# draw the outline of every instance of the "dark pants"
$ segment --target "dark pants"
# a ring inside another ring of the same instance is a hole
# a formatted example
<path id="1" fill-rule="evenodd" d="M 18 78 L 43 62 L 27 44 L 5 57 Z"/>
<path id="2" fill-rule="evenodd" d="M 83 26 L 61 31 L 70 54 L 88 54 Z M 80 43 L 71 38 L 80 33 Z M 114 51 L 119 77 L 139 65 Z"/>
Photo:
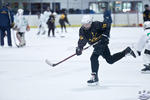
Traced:
<path id="1" fill-rule="evenodd" d="M 111 25 L 111 23 L 107 24 L 109 25 L 109 30 L 108 28 L 109 32 L 108 37 L 110 37 Z"/>
<path id="2" fill-rule="evenodd" d="M 61 30 L 63 30 L 63 27 L 66 31 L 66 25 L 65 24 L 61 24 Z"/>
<path id="3" fill-rule="evenodd" d="M 50 37 L 50 33 L 52 29 L 52 33 L 54 37 L 55 35 L 55 31 L 54 33 L 55 28 L 53 27 L 54 28 L 49 27 L 48 33 L 48 37 Z"/>
<path id="4" fill-rule="evenodd" d="M 4 38 L 7 32 L 7 38 L 8 46 L 12 46 L 11 35 L 11 33 L 10 28 L 6 27 L 0 27 L 0 38 L 1 46 L 4 46 Z M 6 33 L 5 34 L 5 32 L 6 32 Z"/>
<path id="5" fill-rule="evenodd" d="M 62 32 L 64 27 L 65 31 L 66 31 L 66 29 L 65 20 L 61 20 L 60 18 L 59 22 L 61 27 Z"/>
<path id="6" fill-rule="evenodd" d="M 99 56 L 101 56 L 108 62 L 106 63 L 112 64 L 117 61 L 124 57 L 125 55 L 125 51 L 119 52 L 113 55 L 110 54 L 110 51 L 107 45 L 103 45 L 105 46 L 97 47 L 99 46 L 94 47 L 94 50 L 92 54 L 90 59 L 91 61 L 91 66 L 92 72 L 94 72 L 98 73 L 99 65 L 99 61 L 98 60 Z"/>

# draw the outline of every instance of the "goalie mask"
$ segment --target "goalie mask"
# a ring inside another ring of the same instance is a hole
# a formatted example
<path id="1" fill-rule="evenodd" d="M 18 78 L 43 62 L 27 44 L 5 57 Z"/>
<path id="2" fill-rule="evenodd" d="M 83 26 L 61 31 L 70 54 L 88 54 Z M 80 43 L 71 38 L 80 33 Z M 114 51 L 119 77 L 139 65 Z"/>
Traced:
<path id="1" fill-rule="evenodd" d="M 144 22 L 143 28 L 145 29 L 143 30 L 150 29 L 150 21 L 145 21 L 147 22 Z"/>
<path id="2" fill-rule="evenodd" d="M 18 9 L 18 13 L 17 11 L 18 15 L 23 15 L 24 10 L 22 9 Z"/>
<path id="3" fill-rule="evenodd" d="M 89 29 L 91 26 L 93 19 L 90 15 L 84 15 L 82 18 L 81 22 L 82 26 L 86 29 Z"/>

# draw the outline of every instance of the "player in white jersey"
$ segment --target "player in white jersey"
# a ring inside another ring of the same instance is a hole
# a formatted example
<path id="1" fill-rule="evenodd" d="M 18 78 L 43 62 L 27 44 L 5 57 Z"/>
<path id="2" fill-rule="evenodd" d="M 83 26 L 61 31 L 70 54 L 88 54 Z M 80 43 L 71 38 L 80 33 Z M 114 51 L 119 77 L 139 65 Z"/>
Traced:
<path id="1" fill-rule="evenodd" d="M 16 35 L 19 42 L 19 46 L 21 47 L 26 45 L 25 36 L 25 32 L 30 30 L 30 27 L 29 27 L 27 19 L 23 16 L 23 14 L 24 10 L 22 9 L 18 9 L 18 11 L 14 19 L 15 26 L 14 27 L 17 31 Z"/>
<path id="2" fill-rule="evenodd" d="M 53 14 L 55 18 L 56 21 L 57 18 L 57 13 L 55 12 L 53 12 Z M 56 28 L 56 24 L 55 27 L 56 33 L 59 33 L 58 29 Z"/>
<path id="3" fill-rule="evenodd" d="M 52 14 L 49 7 L 48 7 L 46 11 L 44 11 L 45 22 L 46 21 L 47 23 L 47 19 L 48 20 L 50 15 Z"/>
<path id="4" fill-rule="evenodd" d="M 144 64 L 142 64 L 146 67 L 140 71 L 145 72 L 147 72 L 148 71 L 149 73 L 150 69 L 150 21 L 146 21 L 145 23 L 144 21 L 144 27 L 143 25 L 144 29 L 144 33 L 139 40 L 137 44 L 137 49 L 136 47 L 139 56 L 140 56 L 142 51 L 144 50 L 143 58 L 144 62 Z"/>
<path id="5" fill-rule="evenodd" d="M 38 18 L 38 31 L 37 35 L 41 34 L 45 34 L 46 30 L 45 25 L 45 16 L 41 13 L 42 14 L 39 13 L 37 14 Z"/>
<path id="6" fill-rule="evenodd" d="M 48 20 L 50 15 L 52 14 L 49 7 L 48 7 L 46 11 L 45 10 L 43 14 L 44 18 L 44 22 L 43 20 L 44 24 L 43 25 L 45 30 L 47 30 L 48 29 L 47 24 L 46 24 Z"/>

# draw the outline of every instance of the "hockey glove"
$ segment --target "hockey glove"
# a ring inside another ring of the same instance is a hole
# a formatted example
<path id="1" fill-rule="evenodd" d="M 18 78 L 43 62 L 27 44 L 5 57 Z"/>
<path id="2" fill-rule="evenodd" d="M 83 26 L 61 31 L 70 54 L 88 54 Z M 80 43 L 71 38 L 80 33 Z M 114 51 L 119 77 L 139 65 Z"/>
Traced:
<path id="1" fill-rule="evenodd" d="M 82 49 L 78 47 L 76 47 L 76 55 L 78 56 L 82 54 Z"/>
<path id="2" fill-rule="evenodd" d="M 26 31 L 30 31 L 30 26 L 28 25 L 27 24 Z"/>

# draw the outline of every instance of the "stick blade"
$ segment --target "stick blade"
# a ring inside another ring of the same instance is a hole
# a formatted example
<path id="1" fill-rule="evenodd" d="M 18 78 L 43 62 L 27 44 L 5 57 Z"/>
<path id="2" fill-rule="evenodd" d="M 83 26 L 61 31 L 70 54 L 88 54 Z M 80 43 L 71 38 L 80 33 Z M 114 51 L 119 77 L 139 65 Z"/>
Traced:
<path id="1" fill-rule="evenodd" d="M 53 67 L 54 67 L 54 64 L 53 64 L 47 59 L 44 61 L 49 65 Z"/>

